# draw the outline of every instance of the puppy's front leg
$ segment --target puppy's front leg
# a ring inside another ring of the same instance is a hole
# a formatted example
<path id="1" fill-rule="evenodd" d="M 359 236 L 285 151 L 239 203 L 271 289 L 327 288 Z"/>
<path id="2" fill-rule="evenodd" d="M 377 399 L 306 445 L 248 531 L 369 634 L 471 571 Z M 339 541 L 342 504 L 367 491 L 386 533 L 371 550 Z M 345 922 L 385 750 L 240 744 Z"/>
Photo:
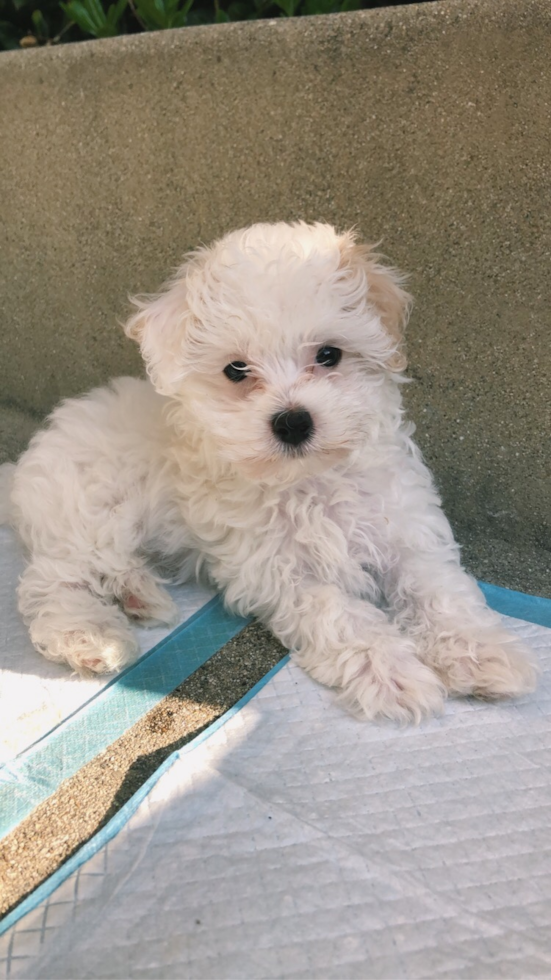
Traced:
<path id="1" fill-rule="evenodd" d="M 434 672 L 420 662 L 416 655 L 414 643 L 389 622 L 384 613 L 371 604 L 347 595 L 334 585 L 309 581 L 287 592 L 279 582 L 280 600 L 273 609 L 255 610 L 282 642 L 292 650 L 294 660 L 320 683 L 339 689 L 339 700 L 353 713 L 369 719 L 383 717 L 400 721 L 418 721 L 424 716 L 441 712 L 446 689 Z"/>
<path id="2" fill-rule="evenodd" d="M 534 689 L 537 674 L 527 647 L 501 625 L 500 617 L 487 607 L 484 597 L 476 583 L 460 565 L 458 549 L 445 516 L 435 508 L 428 508 L 425 514 L 418 514 L 402 528 L 401 539 L 396 546 L 401 559 L 391 572 L 387 598 L 395 613 L 394 622 L 416 642 L 419 655 L 424 662 L 439 674 L 449 692 L 456 695 L 474 695 L 482 698 L 495 699 L 519 696 Z"/>

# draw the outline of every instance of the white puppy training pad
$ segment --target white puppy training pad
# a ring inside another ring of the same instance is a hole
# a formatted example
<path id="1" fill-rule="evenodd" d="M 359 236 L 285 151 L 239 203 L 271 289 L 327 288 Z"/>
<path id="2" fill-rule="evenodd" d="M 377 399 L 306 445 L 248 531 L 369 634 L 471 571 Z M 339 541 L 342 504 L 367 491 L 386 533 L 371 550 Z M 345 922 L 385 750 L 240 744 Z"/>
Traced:
<path id="1" fill-rule="evenodd" d="M 129 805 L 23 906 L 31 910 L 0 938 L 0 976 L 7 978 L 256 978 L 523 978 L 551 976 L 551 630 L 511 619 L 508 624 L 534 647 L 543 669 L 537 693 L 520 701 L 495 705 L 465 700 L 448 702 L 444 716 L 412 729 L 361 723 L 341 712 L 330 694 L 288 662 L 236 713 L 175 755 L 160 777 L 153 777 L 138 807 Z"/>

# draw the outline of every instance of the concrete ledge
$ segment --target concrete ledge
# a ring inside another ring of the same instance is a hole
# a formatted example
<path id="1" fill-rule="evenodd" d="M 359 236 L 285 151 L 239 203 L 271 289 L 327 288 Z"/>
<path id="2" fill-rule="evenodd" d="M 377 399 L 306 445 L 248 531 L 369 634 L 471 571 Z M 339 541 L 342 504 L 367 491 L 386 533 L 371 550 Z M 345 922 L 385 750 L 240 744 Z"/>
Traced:
<path id="1" fill-rule="evenodd" d="M 6 402 L 42 414 L 60 398 L 122 373 L 141 370 L 135 352 L 115 325 L 125 315 L 127 292 L 154 289 L 187 248 L 254 220 L 323 219 L 344 227 L 354 224 L 408 272 L 417 302 L 409 333 L 412 384 L 407 396 L 422 447 L 434 468 L 458 535 L 480 556 L 477 543 L 489 538 L 538 555 L 540 591 L 551 590 L 550 452 L 551 361 L 549 335 L 551 226 L 550 119 L 551 8 L 546 0 L 444 0 L 438 3 L 331 16 L 194 28 L 0 56 L 0 129 L 2 133 L 0 279 L 3 312 L 0 339 L 0 389 Z"/>

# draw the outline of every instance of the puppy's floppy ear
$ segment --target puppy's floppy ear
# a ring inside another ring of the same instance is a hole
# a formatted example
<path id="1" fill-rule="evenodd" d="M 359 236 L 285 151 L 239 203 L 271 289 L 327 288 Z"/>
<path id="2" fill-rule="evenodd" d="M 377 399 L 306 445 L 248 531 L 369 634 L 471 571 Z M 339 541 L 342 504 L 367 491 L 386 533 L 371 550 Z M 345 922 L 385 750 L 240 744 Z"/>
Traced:
<path id="1" fill-rule="evenodd" d="M 182 267 L 157 295 L 132 297 L 131 301 L 138 310 L 124 326 L 125 334 L 139 344 L 149 377 L 157 391 L 164 395 L 173 395 L 185 374 L 184 359 L 184 341 L 188 311 L 185 267 Z"/>
<path id="2" fill-rule="evenodd" d="M 341 259 L 341 268 L 345 268 L 355 279 L 363 278 L 365 299 L 376 311 L 392 343 L 391 355 L 388 361 L 388 367 L 393 371 L 400 371 L 405 369 L 407 362 L 402 346 L 404 333 L 413 300 L 410 294 L 403 288 L 406 277 L 395 269 L 381 264 L 381 257 L 372 246 L 357 242 L 355 232 L 349 232 L 341 237 L 340 243 Z"/>

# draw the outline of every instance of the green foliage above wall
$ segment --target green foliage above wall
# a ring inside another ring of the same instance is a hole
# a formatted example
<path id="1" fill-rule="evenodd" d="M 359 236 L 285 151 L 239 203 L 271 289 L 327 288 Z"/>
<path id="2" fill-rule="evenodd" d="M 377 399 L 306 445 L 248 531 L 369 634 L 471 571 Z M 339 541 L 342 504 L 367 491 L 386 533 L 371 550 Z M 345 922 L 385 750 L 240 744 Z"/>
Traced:
<path id="1" fill-rule="evenodd" d="M 418 2 L 420 0 L 117 0 L 113 2 L 107 0 L 41 0 L 0 0 L 0 49 L 30 48 L 39 46 L 171 28 L 252 19 L 324 14 Z"/>

